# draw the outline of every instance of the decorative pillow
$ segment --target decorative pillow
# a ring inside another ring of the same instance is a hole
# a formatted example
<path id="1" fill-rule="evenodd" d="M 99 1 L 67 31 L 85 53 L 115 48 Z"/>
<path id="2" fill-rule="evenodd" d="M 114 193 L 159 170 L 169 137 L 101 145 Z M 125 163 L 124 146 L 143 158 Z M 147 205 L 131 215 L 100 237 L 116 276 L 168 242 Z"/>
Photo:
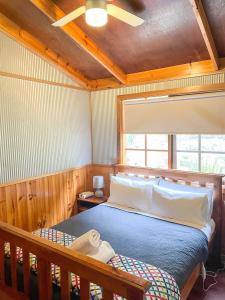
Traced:
<path id="1" fill-rule="evenodd" d="M 151 214 L 161 217 L 167 218 L 179 221 L 185 224 L 191 224 L 199 226 L 205 226 L 208 221 L 208 197 L 207 193 L 198 193 L 179 191 L 158 186 L 154 186 L 152 191 Z"/>
<path id="2" fill-rule="evenodd" d="M 210 221 L 212 215 L 213 209 L 213 188 L 205 187 L 200 187 L 190 186 L 182 184 L 171 182 L 167 180 L 160 178 L 159 182 L 159 186 L 161 186 L 166 188 L 173 189 L 177 191 L 182 191 L 196 193 L 206 193 L 208 198 L 208 221 Z"/>
<path id="3" fill-rule="evenodd" d="M 154 186 L 154 182 L 144 181 L 133 181 L 129 179 L 125 178 L 121 178 L 114 176 L 111 177 L 110 192 L 110 196 L 108 200 L 109 203 L 117 204 L 134 209 L 145 212 L 149 212 L 151 207 L 152 187 Z"/>

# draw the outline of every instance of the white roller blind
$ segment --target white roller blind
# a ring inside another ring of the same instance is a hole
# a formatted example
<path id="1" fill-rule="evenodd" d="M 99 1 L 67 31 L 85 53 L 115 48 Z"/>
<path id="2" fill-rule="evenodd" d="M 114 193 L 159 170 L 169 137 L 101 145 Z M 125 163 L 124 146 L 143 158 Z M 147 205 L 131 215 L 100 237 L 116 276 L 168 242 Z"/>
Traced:
<path id="1" fill-rule="evenodd" d="M 170 97 L 163 99 L 159 99 L 136 101 L 125 101 L 124 106 L 124 128 L 126 133 L 156 133 L 180 134 L 178 133 L 187 134 L 225 134 L 225 93 L 221 93 L 212 93 L 187 96 Z"/>

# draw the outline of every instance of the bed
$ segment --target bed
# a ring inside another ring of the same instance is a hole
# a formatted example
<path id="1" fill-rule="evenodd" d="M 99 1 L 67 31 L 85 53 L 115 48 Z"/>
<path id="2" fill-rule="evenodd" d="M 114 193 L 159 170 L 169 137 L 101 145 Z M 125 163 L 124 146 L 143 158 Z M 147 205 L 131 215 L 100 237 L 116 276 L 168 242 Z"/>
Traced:
<path id="1" fill-rule="evenodd" d="M 101 238 L 110 242 L 116 253 L 139 260 L 158 267 L 171 274 L 175 279 L 181 289 L 192 271 L 197 264 L 206 261 L 208 253 L 208 243 L 206 235 L 198 229 L 173 223 L 127 211 L 121 208 L 102 204 L 67 220 L 53 227 L 60 231 L 68 233 L 74 236 L 79 236 L 94 228 L 101 234 Z"/>
<path id="2" fill-rule="evenodd" d="M 213 219 L 216 227 L 208 231 L 208 235 L 197 229 L 145 216 L 110 205 L 102 205 L 80 214 L 55 226 L 54 228 L 78 237 L 88 230 L 94 228 L 100 231 L 103 239 L 108 240 L 118 253 L 149 263 L 154 264 L 173 275 L 177 282 L 181 291 L 181 298 L 186 299 L 200 273 L 201 265 L 207 258 L 209 251 L 214 260 L 219 261 L 221 224 L 222 190 L 222 176 L 218 175 L 204 174 L 171 170 L 163 170 L 129 167 L 118 164 L 115 168 L 115 173 L 121 172 L 125 173 L 142 174 L 146 176 L 160 176 L 176 182 L 182 181 L 189 185 L 198 182 L 200 186 L 213 185 L 214 191 L 214 200 Z M 73 272 L 81 276 L 81 299 L 89 299 L 89 283 L 94 282 L 103 287 L 103 299 L 113 299 L 113 292 L 128 299 L 141 299 L 151 283 L 145 280 L 118 270 L 77 253 L 71 253 L 70 249 L 56 245 L 9 225 L 1 223 L 0 228 L 0 245 L 2 250 L 4 241 L 9 241 L 11 245 L 11 263 L 12 287 L 7 286 L 4 281 L 4 261 L 3 252 L 1 250 L 0 269 L 0 289 L 15 299 L 27 299 L 30 291 L 29 280 L 30 276 L 28 260 L 28 252 L 34 253 L 38 259 L 38 283 L 40 299 L 52 299 L 52 287 L 50 275 L 50 262 L 57 264 L 61 267 L 62 278 L 61 291 L 62 299 L 70 299 L 68 272 Z M 24 293 L 17 292 L 17 280 L 15 252 L 16 245 L 24 249 L 24 262 L 23 266 L 24 284 Z M 159 240 L 158 236 L 168 236 Z M 180 264 L 176 263 L 178 255 Z M 159 253 L 160 249 L 164 249 L 164 252 Z M 159 247 L 159 242 L 164 244 Z"/>

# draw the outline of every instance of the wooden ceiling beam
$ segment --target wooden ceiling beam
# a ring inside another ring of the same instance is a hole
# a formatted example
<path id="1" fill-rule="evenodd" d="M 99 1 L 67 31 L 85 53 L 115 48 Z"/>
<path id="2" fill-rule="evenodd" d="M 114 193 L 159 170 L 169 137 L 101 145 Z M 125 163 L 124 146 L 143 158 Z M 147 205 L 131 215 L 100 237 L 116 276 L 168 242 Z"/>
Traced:
<path id="1" fill-rule="evenodd" d="M 213 63 L 215 70 L 219 70 L 219 66 L 218 53 L 215 44 L 210 27 L 204 9 L 203 5 L 201 0 L 190 0 L 190 2 L 193 8 L 194 13 L 204 40 L 211 59 Z"/>
<path id="2" fill-rule="evenodd" d="M 126 83 L 126 74 L 114 63 L 112 61 L 90 38 L 86 35 L 75 23 L 71 22 L 66 25 L 62 27 L 61 26 L 61 30 L 67 34 L 73 41 L 81 47 L 88 53 L 114 76 L 121 82 L 124 84 Z M 30 0 L 34 5 L 54 22 L 55 21 L 65 16 L 65 13 L 56 5 L 50 0 Z"/>
<path id="3" fill-rule="evenodd" d="M 21 28 L 7 17 L 0 12 L 0 30 L 16 41 L 24 46 L 39 56 L 47 62 L 58 68 L 62 71 L 73 80 L 77 82 L 78 84 L 86 89 L 90 89 L 94 87 L 93 82 L 89 80 L 78 71 L 71 67 L 67 61 L 56 53 L 47 47 L 41 42 L 29 33 Z"/>
<path id="4" fill-rule="evenodd" d="M 192 63 L 179 65 L 175 66 L 158 69 L 141 72 L 137 73 L 127 74 L 127 84 L 123 85 L 117 81 L 113 78 L 105 79 L 93 80 L 92 85 L 98 90 L 110 88 L 116 88 L 141 84 L 145 84 L 165 80 L 178 79 L 197 76 L 199 75 L 208 74 L 215 72 L 214 66 L 211 60 L 206 60 L 204 61 L 196 62 Z M 223 59 L 220 59 L 221 71 L 225 64 Z"/>

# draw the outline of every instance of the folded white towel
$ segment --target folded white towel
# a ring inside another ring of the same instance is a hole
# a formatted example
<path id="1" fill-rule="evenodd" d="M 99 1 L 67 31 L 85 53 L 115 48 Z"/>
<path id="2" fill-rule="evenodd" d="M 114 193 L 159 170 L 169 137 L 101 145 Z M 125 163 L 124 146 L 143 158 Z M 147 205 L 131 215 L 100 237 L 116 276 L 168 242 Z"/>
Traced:
<path id="1" fill-rule="evenodd" d="M 94 229 L 87 232 L 75 240 L 69 247 L 70 248 L 77 251 L 87 255 L 88 254 L 97 249 L 98 249 L 101 243 L 100 237 L 100 233 Z"/>
<path id="2" fill-rule="evenodd" d="M 113 248 L 111 246 L 107 241 L 102 241 L 99 247 L 94 249 L 89 253 L 87 255 L 95 259 L 103 262 L 106 263 L 113 257 L 115 256 L 115 252 Z"/>

